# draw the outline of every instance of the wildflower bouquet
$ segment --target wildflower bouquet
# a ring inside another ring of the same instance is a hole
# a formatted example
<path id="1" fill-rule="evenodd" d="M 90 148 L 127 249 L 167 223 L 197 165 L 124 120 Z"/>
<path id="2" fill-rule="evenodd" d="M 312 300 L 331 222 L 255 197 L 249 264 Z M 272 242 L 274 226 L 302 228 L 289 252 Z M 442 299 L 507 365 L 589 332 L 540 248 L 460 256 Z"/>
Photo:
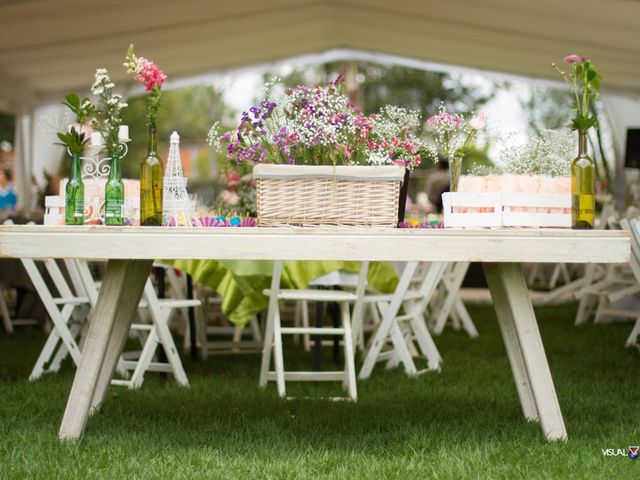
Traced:
<path id="1" fill-rule="evenodd" d="M 207 141 L 213 147 L 219 149 L 226 148 L 227 158 L 241 164 L 274 163 L 296 165 L 400 165 L 410 168 L 417 166 L 428 147 L 414 134 L 420 122 L 419 113 L 397 107 L 385 107 L 376 115 L 367 116 L 357 111 L 343 92 L 342 77 L 338 77 L 335 81 L 314 87 L 299 86 L 294 89 L 284 89 L 283 99 L 271 100 L 268 95 L 266 99 L 242 114 L 240 123 L 234 131 L 219 135 L 217 123 L 212 126 Z"/>

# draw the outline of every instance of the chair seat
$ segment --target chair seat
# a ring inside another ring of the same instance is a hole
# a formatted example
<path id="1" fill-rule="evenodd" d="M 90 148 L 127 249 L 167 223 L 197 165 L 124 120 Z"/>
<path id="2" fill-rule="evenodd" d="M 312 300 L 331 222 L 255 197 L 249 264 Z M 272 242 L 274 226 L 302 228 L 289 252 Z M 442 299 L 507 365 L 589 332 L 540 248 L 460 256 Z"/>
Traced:
<path id="1" fill-rule="evenodd" d="M 337 290 L 316 290 L 312 289 L 294 290 L 295 289 L 287 290 L 287 289 L 278 291 L 278 300 L 302 300 L 324 302 L 355 302 L 358 298 L 354 293 Z M 271 295 L 271 290 L 267 289 L 263 291 L 264 295 L 269 296 Z"/>
<path id="2" fill-rule="evenodd" d="M 84 304 L 88 304 L 89 302 L 89 298 L 87 297 L 63 297 L 61 298 L 54 298 L 54 304 L 59 305 L 71 304 L 75 305 Z"/>

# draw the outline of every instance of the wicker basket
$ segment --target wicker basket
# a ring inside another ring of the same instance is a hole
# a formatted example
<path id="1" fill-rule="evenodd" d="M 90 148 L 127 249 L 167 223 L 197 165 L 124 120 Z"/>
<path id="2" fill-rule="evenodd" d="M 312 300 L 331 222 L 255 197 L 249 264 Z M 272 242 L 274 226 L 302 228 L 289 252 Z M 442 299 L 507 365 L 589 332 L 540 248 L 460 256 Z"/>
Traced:
<path id="1" fill-rule="evenodd" d="M 361 226 L 396 227 L 398 220 L 398 199 L 405 171 L 404 167 L 388 166 L 310 166 L 261 164 L 254 167 L 253 174 L 257 184 L 257 213 L 259 226 Z"/>

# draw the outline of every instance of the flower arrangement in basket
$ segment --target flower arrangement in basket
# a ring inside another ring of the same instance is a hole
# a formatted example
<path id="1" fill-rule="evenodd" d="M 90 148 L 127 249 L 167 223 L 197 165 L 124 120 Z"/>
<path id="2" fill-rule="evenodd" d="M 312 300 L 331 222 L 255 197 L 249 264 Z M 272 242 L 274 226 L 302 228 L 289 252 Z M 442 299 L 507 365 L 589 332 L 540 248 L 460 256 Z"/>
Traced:
<path id="1" fill-rule="evenodd" d="M 220 149 L 226 148 L 227 158 L 240 164 L 254 165 L 258 225 L 344 226 L 350 225 L 396 227 L 398 222 L 398 204 L 400 189 L 406 170 L 416 167 L 425 155 L 432 156 L 432 151 L 414 134 L 420 120 L 416 112 L 396 107 L 385 107 L 378 114 L 367 116 L 357 111 L 342 90 L 342 79 L 312 88 L 304 86 L 284 90 L 278 99 L 272 98 L 273 83 L 266 84 L 264 101 L 242 114 L 238 128 L 219 136 L 217 123 L 212 128 L 208 138 L 210 145 Z"/>

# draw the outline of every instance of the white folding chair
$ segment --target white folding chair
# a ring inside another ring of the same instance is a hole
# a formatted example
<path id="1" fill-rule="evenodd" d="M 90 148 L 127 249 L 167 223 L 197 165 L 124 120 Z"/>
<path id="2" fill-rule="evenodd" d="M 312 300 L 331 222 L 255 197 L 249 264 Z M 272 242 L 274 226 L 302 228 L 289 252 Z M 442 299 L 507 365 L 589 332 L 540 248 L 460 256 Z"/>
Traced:
<path id="1" fill-rule="evenodd" d="M 22 258 L 21 261 L 35 288 L 53 324 L 53 327 L 29 377 L 32 381 L 38 379 L 44 373 L 57 372 L 60 368 L 62 362 L 69 353 L 77 366 L 80 360 L 80 348 L 78 344 L 78 339 L 86 322 L 90 301 L 88 297 L 75 295 L 67 283 L 56 261 L 52 259 L 41 260 L 58 293 L 57 297 L 52 294 L 34 260 L 30 258 Z M 84 311 L 80 312 L 80 307 L 85 307 Z M 48 368 L 44 367 L 49 364 Z"/>
<path id="2" fill-rule="evenodd" d="M 147 371 L 162 372 L 170 372 L 179 384 L 187 387 L 189 383 L 175 344 L 169 328 L 169 324 L 174 310 L 182 308 L 197 307 L 202 303 L 196 299 L 159 299 L 150 280 L 148 279 L 144 289 L 143 298 L 152 320 L 151 324 L 134 323 L 130 328 L 134 331 L 140 331 L 147 332 L 147 336 L 140 354 L 136 360 L 126 359 L 123 362 L 124 367 L 132 372 L 130 379 L 123 380 L 117 379 L 112 380 L 112 384 L 126 386 L 133 389 L 140 387 L 144 380 L 144 376 Z M 167 356 L 167 362 L 153 361 L 157 350 L 160 345 Z"/>
<path id="3" fill-rule="evenodd" d="M 453 319 L 453 326 L 457 329 L 461 325 L 471 338 L 476 338 L 479 334 L 465 306 L 460 297 L 460 290 L 470 265 L 470 262 L 448 262 L 439 284 L 440 296 L 440 302 L 433 306 L 430 312 L 431 324 L 431 331 L 437 335 L 441 334 L 449 318 Z"/>
<path id="4" fill-rule="evenodd" d="M 374 336 L 359 374 L 361 380 L 370 376 L 376 363 L 387 359 L 387 366 L 393 366 L 401 362 L 407 374 L 413 376 L 429 371 L 439 371 L 442 359 L 425 324 L 424 313 L 446 268 L 446 262 L 432 262 L 427 264 L 424 276 L 418 288 L 409 289 L 420 262 L 413 261 L 406 264 L 395 292 L 391 295 L 366 296 L 364 300 L 376 302 L 382 314 L 382 320 Z M 427 360 L 427 369 L 418 371 L 412 357 L 412 349 Z M 383 347 L 390 342 L 392 348 L 383 352 Z"/>
<path id="5" fill-rule="evenodd" d="M 358 305 L 364 294 L 368 269 L 368 262 L 363 262 L 359 274 L 358 286 L 355 293 L 337 290 L 291 289 L 280 289 L 280 281 L 282 269 L 282 261 L 276 261 L 274 267 L 271 288 L 263 293 L 269 296 L 269 303 L 259 385 L 264 388 L 268 381 L 276 381 L 278 393 L 281 397 L 286 397 L 285 381 L 341 381 L 348 394 L 348 399 L 357 401 L 357 394 L 353 339 L 351 325 L 350 304 Z M 303 371 L 286 372 L 284 366 L 282 335 L 295 335 L 299 334 L 330 335 L 341 336 L 344 350 L 345 368 L 341 371 L 323 371 L 319 372 Z M 340 305 L 342 327 L 315 327 L 303 326 L 281 327 L 280 301 L 299 301 L 334 302 Z M 270 371 L 272 355 L 275 369 Z"/>
<path id="6" fill-rule="evenodd" d="M 198 293 L 198 298 L 202 298 L 203 302 L 202 308 L 196 311 L 196 335 L 199 351 L 202 358 L 206 359 L 207 355 L 253 353 L 260 351 L 263 345 L 262 336 L 257 318 L 253 317 L 246 326 L 234 325 L 225 317 L 221 310 L 222 298 L 211 290 L 199 284 L 194 284 L 195 289 Z M 188 321 L 184 339 L 185 350 L 190 347 L 190 329 Z"/>
<path id="7" fill-rule="evenodd" d="M 131 371 L 131 376 L 127 379 L 113 379 L 110 384 L 125 386 L 132 389 L 139 388 L 144 380 L 144 376 L 147 371 L 166 372 L 172 373 L 179 385 L 188 386 L 188 380 L 177 351 L 169 326 L 173 312 L 178 309 L 200 306 L 200 300 L 180 299 L 159 299 L 149 278 L 144 289 L 140 307 L 148 311 L 151 323 L 134 322 L 131 326 L 131 332 L 141 333 L 142 349 L 140 353 L 134 352 L 125 352 L 118 364 L 117 372 L 121 374 Z M 76 270 L 84 285 L 93 304 L 97 301 L 98 292 L 95 282 L 85 261 L 75 259 Z M 159 344 L 163 349 L 167 358 L 167 362 L 153 361 Z"/>
<path id="8" fill-rule="evenodd" d="M 638 287 L 640 284 L 640 219 L 634 219 L 629 222 L 624 218 L 621 222 L 622 227 L 631 231 L 631 250 L 630 267 L 636 280 Z M 627 347 L 638 346 L 638 339 L 640 336 L 640 314 L 638 314 L 633 328 L 625 344 Z"/>

